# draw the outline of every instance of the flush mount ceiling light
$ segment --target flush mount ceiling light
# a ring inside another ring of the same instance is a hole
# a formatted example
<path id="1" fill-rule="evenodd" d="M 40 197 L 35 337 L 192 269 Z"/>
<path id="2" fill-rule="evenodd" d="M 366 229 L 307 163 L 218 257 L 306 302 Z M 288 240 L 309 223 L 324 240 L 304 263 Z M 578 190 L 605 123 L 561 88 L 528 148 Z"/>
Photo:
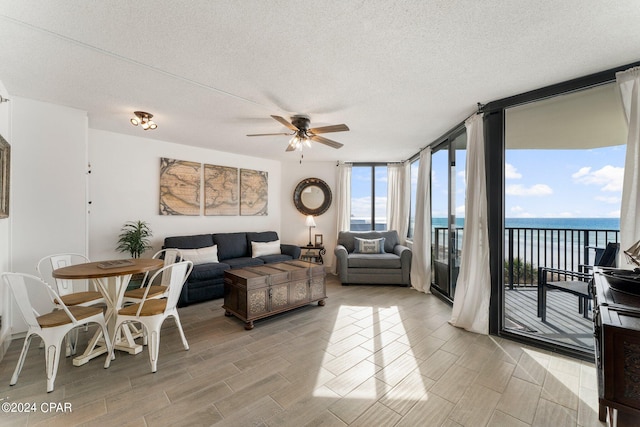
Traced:
<path id="1" fill-rule="evenodd" d="M 141 111 L 135 111 L 134 113 L 135 117 L 131 118 L 130 121 L 132 125 L 136 126 L 140 125 L 144 130 L 152 130 L 157 128 L 156 123 L 151 120 L 153 115 L 149 113 Z"/>

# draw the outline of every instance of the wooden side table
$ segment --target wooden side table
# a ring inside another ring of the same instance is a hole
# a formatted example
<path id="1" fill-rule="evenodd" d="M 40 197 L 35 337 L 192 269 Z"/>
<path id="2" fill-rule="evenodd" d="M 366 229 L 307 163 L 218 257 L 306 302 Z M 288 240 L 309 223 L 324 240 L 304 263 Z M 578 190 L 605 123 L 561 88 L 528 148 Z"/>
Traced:
<path id="1" fill-rule="evenodd" d="M 326 253 L 326 249 L 322 246 L 315 245 L 313 246 L 303 245 L 305 246 L 299 246 L 302 251 L 299 259 L 309 262 L 319 264 L 323 264 L 323 257 Z"/>

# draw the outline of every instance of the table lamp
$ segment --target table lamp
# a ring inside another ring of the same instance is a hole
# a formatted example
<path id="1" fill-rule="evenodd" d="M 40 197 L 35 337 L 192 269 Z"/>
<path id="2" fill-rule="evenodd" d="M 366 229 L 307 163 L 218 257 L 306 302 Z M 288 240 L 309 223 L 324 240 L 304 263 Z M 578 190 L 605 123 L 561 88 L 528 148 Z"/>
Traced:
<path id="1" fill-rule="evenodd" d="M 316 227 L 316 226 L 313 215 L 309 215 L 306 217 L 306 221 L 305 223 L 308 228 L 309 226 L 309 241 L 308 246 L 315 246 L 312 244 L 311 237 L 311 228 Z"/>

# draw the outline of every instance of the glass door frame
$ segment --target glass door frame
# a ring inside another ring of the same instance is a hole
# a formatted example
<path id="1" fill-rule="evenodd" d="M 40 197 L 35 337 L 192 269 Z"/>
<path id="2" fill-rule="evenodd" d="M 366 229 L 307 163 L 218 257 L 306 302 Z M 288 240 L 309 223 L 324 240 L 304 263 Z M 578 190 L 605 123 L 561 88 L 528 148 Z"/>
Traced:
<path id="1" fill-rule="evenodd" d="M 455 175 L 451 172 L 456 170 L 456 149 L 454 143 L 458 137 L 466 133 L 466 126 L 462 123 L 449 131 L 448 133 L 431 145 L 432 149 L 431 158 L 436 153 L 447 149 L 447 181 L 448 185 L 447 190 L 447 245 L 448 249 L 447 268 L 447 272 L 446 276 L 448 280 L 446 292 L 435 284 L 435 272 L 432 276 L 431 291 L 435 294 L 451 303 L 453 302 L 457 277 L 458 266 L 456 268 L 457 231 L 455 209 Z M 435 271 L 435 259 L 432 259 L 432 271 Z M 433 200 L 433 193 L 430 199 Z M 432 192 L 434 187 L 431 185 Z M 430 202 L 431 210 L 433 208 Z"/>
<path id="2" fill-rule="evenodd" d="M 483 107 L 484 117 L 487 180 L 488 228 L 490 252 L 491 287 L 491 298 L 489 318 L 489 334 L 503 336 L 517 341 L 589 361 L 593 361 L 593 352 L 565 347 L 556 342 L 549 342 L 527 335 L 505 329 L 504 306 L 504 270 L 503 266 L 505 249 L 504 244 L 504 224 L 505 188 L 504 182 L 505 144 L 505 112 L 507 108 L 604 84 L 615 82 L 615 73 L 639 66 L 640 62 L 626 65 L 506 98 L 490 102 Z"/>

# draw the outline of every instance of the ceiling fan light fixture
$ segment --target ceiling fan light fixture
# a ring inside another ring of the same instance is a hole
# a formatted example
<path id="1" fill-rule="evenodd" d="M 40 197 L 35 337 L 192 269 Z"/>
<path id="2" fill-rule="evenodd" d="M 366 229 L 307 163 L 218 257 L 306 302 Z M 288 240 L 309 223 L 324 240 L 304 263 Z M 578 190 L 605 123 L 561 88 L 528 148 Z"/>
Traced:
<path id="1" fill-rule="evenodd" d="M 290 141 L 290 145 L 293 149 L 298 151 L 302 151 L 303 145 L 305 138 L 301 136 L 297 133 Z"/>
<path id="2" fill-rule="evenodd" d="M 327 133 L 349 131 L 349 127 L 344 124 L 333 125 L 318 127 L 310 127 L 310 118 L 305 115 L 295 115 L 291 117 L 291 122 L 279 116 L 273 115 L 271 117 L 290 130 L 293 133 L 271 133 L 249 134 L 246 136 L 260 136 L 283 135 L 291 136 L 286 151 L 302 151 L 304 147 L 308 148 L 312 148 L 314 143 L 319 143 L 334 148 L 341 148 L 343 144 L 319 135 Z"/>
<path id="3" fill-rule="evenodd" d="M 135 126 L 141 125 L 144 130 L 152 130 L 157 128 L 157 124 L 151 120 L 153 116 L 153 114 L 141 111 L 134 111 L 134 117 L 130 119 L 131 124 Z"/>

